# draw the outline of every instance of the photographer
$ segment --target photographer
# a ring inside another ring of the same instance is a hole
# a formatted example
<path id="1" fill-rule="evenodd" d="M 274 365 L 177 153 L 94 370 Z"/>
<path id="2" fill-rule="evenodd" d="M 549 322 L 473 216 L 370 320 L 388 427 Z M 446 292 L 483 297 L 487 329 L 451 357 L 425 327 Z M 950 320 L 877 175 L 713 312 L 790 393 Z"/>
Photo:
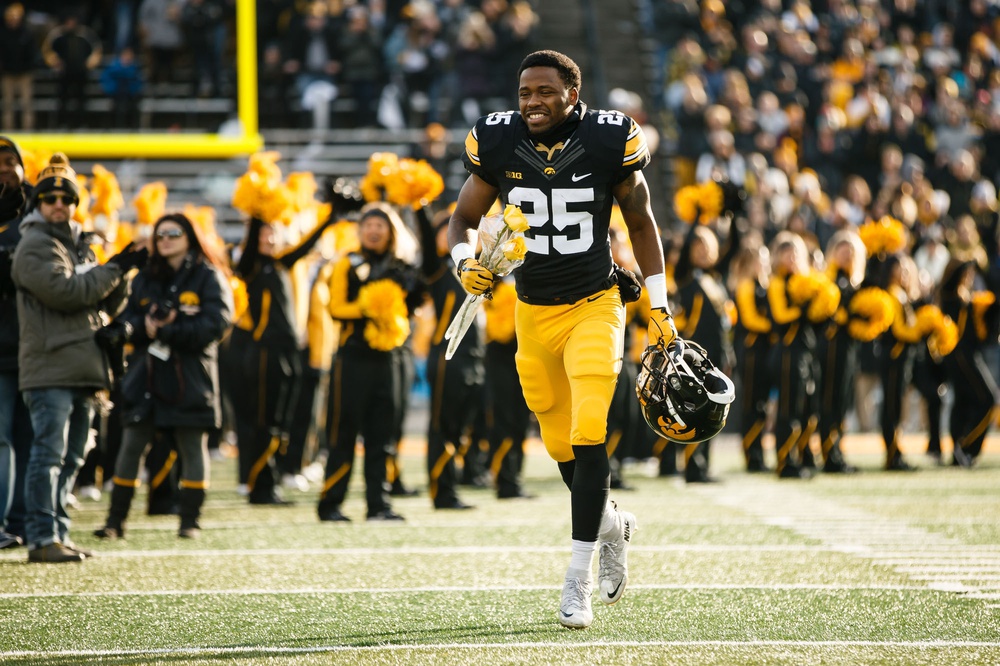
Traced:
<path id="1" fill-rule="evenodd" d="M 182 466 L 180 485 L 180 538 L 197 538 L 200 528 L 198 521 L 208 482 L 207 432 L 222 425 L 218 373 L 218 343 L 231 322 L 232 295 L 226 280 L 222 261 L 214 256 L 191 221 L 181 213 L 161 216 L 154 227 L 154 247 L 147 266 L 136 275 L 127 307 L 108 335 L 128 335 L 133 347 L 122 383 L 124 431 L 122 446 L 116 462 L 109 514 L 105 526 L 94 533 L 101 538 L 118 538 L 124 534 L 124 525 L 139 479 L 139 465 L 143 454 L 157 433 L 170 429 L 179 450 Z"/>
<path id="2" fill-rule="evenodd" d="M 80 468 L 99 393 L 111 387 L 108 361 L 94 337 L 102 322 L 118 314 L 125 303 L 128 283 L 122 276 L 145 261 L 142 251 L 128 249 L 102 265 L 97 265 L 94 254 L 78 224 L 71 221 L 81 196 L 75 173 L 65 155 L 57 152 L 39 175 L 30 208 L 20 227 L 22 237 L 13 258 L 11 276 L 17 287 L 19 330 L 18 383 L 31 417 L 33 437 L 25 480 L 26 527 L 29 562 L 80 562 L 92 554 L 75 547 L 69 536 L 70 521 L 65 502 Z"/>

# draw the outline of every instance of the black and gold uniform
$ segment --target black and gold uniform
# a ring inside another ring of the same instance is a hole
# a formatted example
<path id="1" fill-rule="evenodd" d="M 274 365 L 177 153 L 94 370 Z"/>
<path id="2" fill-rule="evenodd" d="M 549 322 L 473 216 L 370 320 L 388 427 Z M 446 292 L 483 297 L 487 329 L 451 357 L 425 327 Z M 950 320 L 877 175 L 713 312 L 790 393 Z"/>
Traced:
<path id="1" fill-rule="evenodd" d="M 346 521 L 340 509 L 347 493 L 359 434 L 363 438 L 367 512 L 368 519 L 402 519 L 391 510 L 386 487 L 386 459 L 393 445 L 401 403 L 402 372 L 398 348 L 405 343 L 406 332 L 400 339 L 377 344 L 369 340 L 371 319 L 364 313 L 359 297 L 364 286 L 385 280 L 395 283 L 404 290 L 408 314 L 423 300 L 424 291 L 416 269 L 389 252 L 378 253 L 362 249 L 348 254 L 335 263 L 329 284 L 330 314 L 341 323 L 338 351 L 332 363 L 326 425 L 329 451 L 324 484 L 318 506 L 319 518 L 325 521 Z"/>
<path id="2" fill-rule="evenodd" d="M 485 353 L 483 334 L 478 324 L 474 321 L 450 360 L 444 359 L 448 343 L 443 336 L 456 312 L 467 296 L 457 276 L 452 259 L 437 252 L 437 235 L 443 228 L 434 226 L 425 209 L 421 209 L 417 215 L 420 228 L 422 253 L 421 270 L 433 303 L 436 321 L 430 344 L 427 362 L 427 375 L 431 391 L 431 411 L 428 425 L 427 458 L 429 494 L 435 508 L 456 509 L 469 507 L 457 495 L 458 475 L 455 461 L 464 455 L 463 446 L 481 408 L 486 374 L 484 361 Z"/>
<path id="3" fill-rule="evenodd" d="M 290 430 L 287 451 L 278 461 L 281 474 L 298 475 L 307 456 L 307 446 L 311 435 L 315 434 L 318 449 L 324 445 L 317 440 L 325 439 L 323 418 L 326 409 L 318 406 L 318 396 L 323 379 L 328 375 L 336 344 L 336 326 L 329 314 L 329 281 L 335 261 L 321 261 L 314 269 L 316 274 L 311 281 L 306 329 L 307 345 L 299 351 L 303 372 L 299 387 L 299 393 Z"/>
<path id="4" fill-rule="evenodd" d="M 629 117 L 617 111 L 590 110 L 580 101 L 565 121 L 543 136 L 531 136 L 520 115 L 513 111 L 491 114 L 480 119 L 467 137 L 464 164 L 469 171 L 500 190 L 501 203 L 519 206 L 532 227 L 525 233 L 528 252 L 523 265 L 514 272 L 519 302 L 516 313 L 518 337 L 517 366 L 528 407 L 537 415 L 547 450 L 558 463 L 574 459 L 572 446 L 603 443 L 606 436 L 606 420 L 623 354 L 624 309 L 615 282 L 608 233 L 613 202 L 612 188 L 651 160 L 641 128 Z"/>
<path id="5" fill-rule="evenodd" d="M 764 458 L 762 441 L 767 418 L 766 409 L 772 383 L 767 361 L 772 327 L 768 304 L 767 289 L 760 279 L 755 276 L 742 279 L 736 286 L 735 302 L 737 310 L 737 321 L 734 327 L 734 348 L 741 385 L 741 406 L 742 442 L 747 472 L 761 472 L 767 470 Z"/>
<path id="6" fill-rule="evenodd" d="M 731 313 L 734 307 L 721 276 L 727 270 L 734 251 L 738 245 L 738 237 L 731 237 L 725 256 L 718 257 L 718 240 L 715 232 L 701 225 L 691 225 L 686 236 L 675 271 L 677 290 L 674 300 L 674 315 L 680 337 L 701 345 L 709 356 L 724 372 L 729 373 L 733 358 Z M 685 480 L 691 484 L 710 481 L 708 472 L 711 444 L 710 440 L 683 445 L 683 458 L 685 465 Z M 697 263 L 694 256 L 697 250 L 698 256 Z"/>
<path id="7" fill-rule="evenodd" d="M 957 324 L 959 338 L 956 348 L 944 358 L 943 363 L 955 396 L 950 419 L 952 436 L 954 444 L 952 465 L 971 468 L 981 452 L 985 437 L 994 418 L 1000 396 L 992 375 L 982 356 L 982 349 L 991 334 L 995 340 L 998 308 L 994 292 L 970 292 L 972 278 L 968 274 L 976 271 L 974 262 L 952 259 L 944 273 L 940 290 L 942 313 L 950 317 Z"/>
<path id="8" fill-rule="evenodd" d="M 768 286 L 768 301 L 774 335 L 768 363 L 771 375 L 777 382 L 777 408 L 774 428 L 776 456 L 776 473 L 782 478 L 799 478 L 804 475 L 798 444 L 808 425 L 810 401 L 814 390 L 815 367 L 815 331 L 808 321 L 802 308 L 792 304 L 788 291 L 789 272 L 777 264 Z"/>
<path id="9" fill-rule="evenodd" d="M 881 410 L 881 428 L 886 450 L 885 469 L 906 471 L 913 468 L 903 457 L 899 447 L 898 430 L 902 415 L 902 405 L 905 391 L 912 378 L 914 346 L 922 341 L 923 336 L 918 327 L 915 311 L 909 295 L 902 285 L 902 275 L 901 259 L 897 256 L 890 256 L 881 268 L 886 291 L 893 297 L 896 310 L 890 327 L 879 339 L 881 353 L 880 374 L 883 391 L 883 400 Z"/>
<path id="10" fill-rule="evenodd" d="M 529 426 L 530 412 L 524 398 L 515 363 L 517 347 L 514 322 L 515 297 L 513 283 L 505 280 L 494 284 L 494 298 L 486 304 L 486 346 L 487 408 L 489 412 L 489 466 L 499 500 L 529 497 L 523 488 L 521 471 L 523 466 L 524 444 Z"/>
<path id="11" fill-rule="evenodd" d="M 282 446 L 286 447 L 298 396 L 298 386 L 302 371 L 290 269 L 298 261 L 307 255 L 331 222 L 322 223 L 298 246 L 279 257 L 265 256 L 258 251 L 258 242 L 264 222 L 255 218 L 251 220 L 243 252 L 236 270 L 246 284 L 247 306 L 232 332 L 229 351 L 235 372 L 232 396 L 239 450 L 241 480 L 245 478 L 251 504 L 283 503 L 276 491 L 278 481 L 275 455 Z"/>
<path id="12" fill-rule="evenodd" d="M 849 333 L 849 305 L 857 290 L 846 270 L 832 266 L 828 275 L 840 291 L 840 304 L 835 314 L 818 330 L 816 355 L 820 372 L 818 392 L 819 415 L 818 428 L 823 465 L 822 471 L 829 473 L 843 473 L 855 471 L 844 458 L 841 446 L 845 416 L 853 401 L 855 372 L 857 368 L 857 342 Z"/>

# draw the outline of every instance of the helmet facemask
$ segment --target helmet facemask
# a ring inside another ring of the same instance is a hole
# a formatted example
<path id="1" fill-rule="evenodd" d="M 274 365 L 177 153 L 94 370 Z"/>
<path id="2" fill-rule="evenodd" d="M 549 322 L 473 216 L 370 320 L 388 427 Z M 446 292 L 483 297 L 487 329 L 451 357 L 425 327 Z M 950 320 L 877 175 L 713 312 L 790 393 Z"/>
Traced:
<path id="1" fill-rule="evenodd" d="M 701 346 L 689 341 L 678 341 L 667 348 L 661 343 L 648 347 L 642 355 L 641 366 L 636 382 L 636 390 L 646 423 L 659 435 L 671 441 L 682 444 L 697 443 L 715 436 L 725 424 L 730 404 L 735 400 L 735 390 L 732 381 L 714 366 Z"/>

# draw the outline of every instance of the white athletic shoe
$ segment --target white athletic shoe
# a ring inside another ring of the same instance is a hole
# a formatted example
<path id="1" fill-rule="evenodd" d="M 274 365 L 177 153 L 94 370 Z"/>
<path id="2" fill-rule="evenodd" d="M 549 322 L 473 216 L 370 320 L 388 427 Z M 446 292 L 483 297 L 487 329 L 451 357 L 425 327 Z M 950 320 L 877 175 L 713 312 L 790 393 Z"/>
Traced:
<path id="1" fill-rule="evenodd" d="M 599 549 L 598 577 L 601 601 L 609 605 L 616 603 L 623 595 L 628 581 L 627 552 L 632 537 L 637 527 L 636 519 L 633 513 L 618 510 L 622 528 L 620 536 L 614 541 L 600 542 Z"/>
<path id="2" fill-rule="evenodd" d="M 305 476 L 301 474 L 286 474 L 282 476 L 281 484 L 285 488 L 305 492 L 309 491 L 309 482 Z"/>
<path id="3" fill-rule="evenodd" d="M 77 488 L 75 494 L 77 498 L 95 502 L 100 501 L 102 494 L 101 489 L 94 485 L 90 485 Z"/>
<path id="4" fill-rule="evenodd" d="M 573 576 L 568 572 L 564 582 L 559 613 L 559 620 L 562 625 L 568 628 L 580 629 L 589 627 L 593 620 L 593 615 L 591 601 L 593 580 Z"/>

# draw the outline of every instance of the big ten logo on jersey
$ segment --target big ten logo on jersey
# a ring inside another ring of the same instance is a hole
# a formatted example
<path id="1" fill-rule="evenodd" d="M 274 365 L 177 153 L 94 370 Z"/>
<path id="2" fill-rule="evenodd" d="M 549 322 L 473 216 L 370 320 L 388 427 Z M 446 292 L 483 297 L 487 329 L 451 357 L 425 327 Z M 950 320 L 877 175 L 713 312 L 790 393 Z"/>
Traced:
<path id="1" fill-rule="evenodd" d="M 520 207 L 529 223 L 530 231 L 525 237 L 528 252 L 543 255 L 555 254 L 566 255 L 584 253 L 593 246 L 595 234 L 593 210 L 597 210 L 594 188 L 554 188 L 548 193 L 538 188 L 517 186 L 511 189 L 507 196 L 507 202 Z"/>
<path id="2" fill-rule="evenodd" d="M 502 124 L 509 125 L 515 112 L 513 111 L 506 111 L 502 112 L 493 112 L 488 115 L 485 121 L 485 125 L 497 125 Z"/>
<path id="3" fill-rule="evenodd" d="M 523 180 L 523 173 L 519 171 L 514 171 L 507 170 L 505 173 L 505 178 L 515 180 Z"/>
<path id="4" fill-rule="evenodd" d="M 625 119 L 625 115 L 618 111 L 599 111 L 598 116 L 598 124 L 611 124 L 619 126 L 623 125 Z"/>

